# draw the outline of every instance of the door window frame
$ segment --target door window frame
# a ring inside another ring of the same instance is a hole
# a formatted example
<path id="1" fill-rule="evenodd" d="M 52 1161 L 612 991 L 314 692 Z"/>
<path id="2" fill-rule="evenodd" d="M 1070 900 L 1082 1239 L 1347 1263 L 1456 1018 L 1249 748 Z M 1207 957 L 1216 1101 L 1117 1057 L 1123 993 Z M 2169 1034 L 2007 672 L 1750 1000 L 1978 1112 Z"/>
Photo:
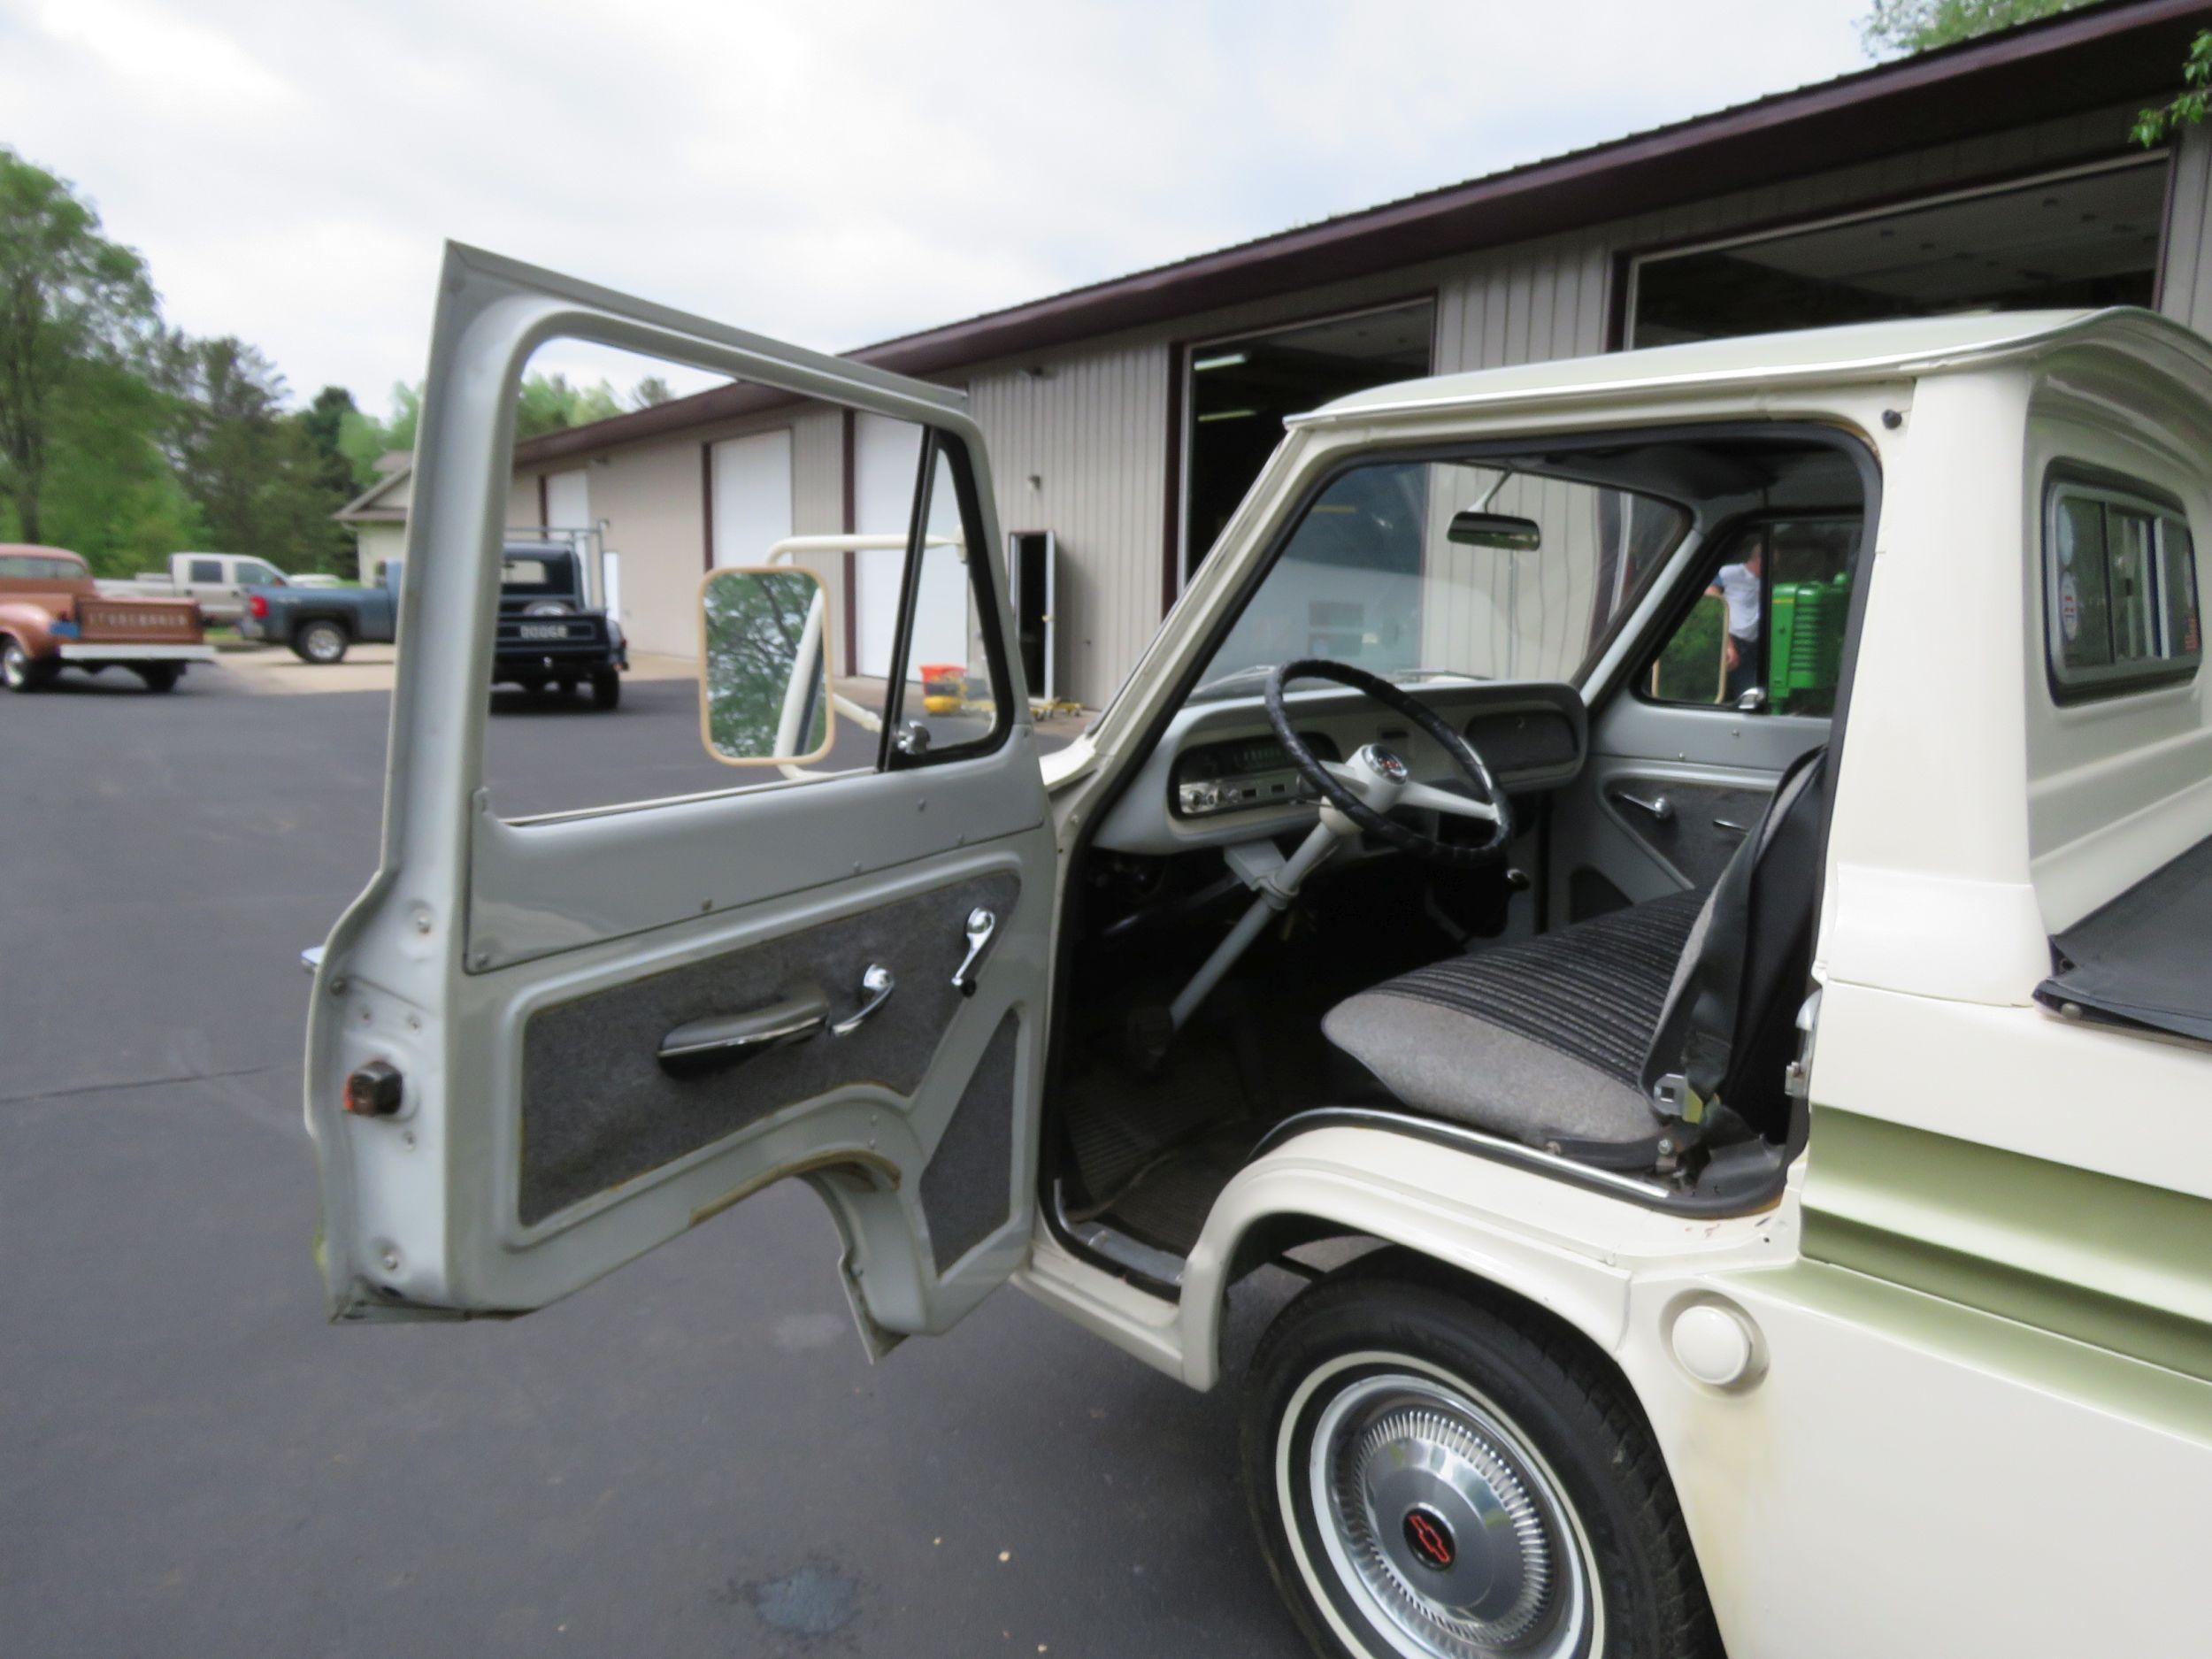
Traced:
<path id="1" fill-rule="evenodd" d="M 987 528 L 966 445 L 956 435 L 931 425 L 924 429 L 910 520 L 906 553 L 879 743 L 877 770 L 887 772 L 950 763 L 991 754 L 1005 743 L 1012 725 L 1006 641 L 990 620 L 999 615 L 989 549 L 980 540 Z M 992 725 L 982 736 L 944 748 L 910 754 L 898 745 L 897 733 L 905 721 L 904 704 L 932 507 L 940 457 L 947 463 L 962 529 L 970 604 L 986 625 L 980 628 L 993 707 Z"/>

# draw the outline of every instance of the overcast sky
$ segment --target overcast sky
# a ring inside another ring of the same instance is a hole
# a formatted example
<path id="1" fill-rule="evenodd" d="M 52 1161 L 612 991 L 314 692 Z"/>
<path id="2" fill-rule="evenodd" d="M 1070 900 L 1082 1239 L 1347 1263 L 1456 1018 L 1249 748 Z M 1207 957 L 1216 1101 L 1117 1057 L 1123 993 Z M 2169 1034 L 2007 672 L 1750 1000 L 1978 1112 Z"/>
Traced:
<path id="1" fill-rule="evenodd" d="M 355 6 L 284 0 L 0 0 L 0 140 L 88 192 L 115 236 L 147 254 L 172 321 L 198 334 L 237 334 L 265 349 L 301 396 L 335 381 L 381 411 L 393 381 L 421 374 L 441 242 L 461 239 L 763 332 L 839 350 L 1264 234 L 1864 66 L 1854 24 L 1870 0 L 1406 0 L 973 4 L 921 0 L 391 1 Z"/>

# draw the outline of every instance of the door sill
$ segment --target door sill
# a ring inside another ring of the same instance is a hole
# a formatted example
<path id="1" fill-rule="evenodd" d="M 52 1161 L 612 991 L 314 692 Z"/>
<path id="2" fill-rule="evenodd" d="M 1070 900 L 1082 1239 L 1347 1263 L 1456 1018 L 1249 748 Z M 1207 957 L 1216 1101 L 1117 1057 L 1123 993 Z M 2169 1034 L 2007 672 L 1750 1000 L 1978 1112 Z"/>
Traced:
<path id="1" fill-rule="evenodd" d="M 1179 1305 L 1138 1287 L 1120 1273 L 1107 1271 L 1073 1254 L 1041 1218 L 1033 1237 L 1030 1259 L 1010 1281 L 1023 1292 L 1120 1348 L 1179 1380 L 1186 1379 Z"/>

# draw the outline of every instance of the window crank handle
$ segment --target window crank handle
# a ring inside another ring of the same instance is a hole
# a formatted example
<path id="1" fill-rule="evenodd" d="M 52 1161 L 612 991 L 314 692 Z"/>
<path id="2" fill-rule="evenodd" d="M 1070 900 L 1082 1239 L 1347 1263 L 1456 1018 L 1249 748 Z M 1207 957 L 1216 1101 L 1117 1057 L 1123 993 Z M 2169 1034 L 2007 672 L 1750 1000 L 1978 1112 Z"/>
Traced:
<path id="1" fill-rule="evenodd" d="M 992 910 L 979 907 L 971 910 L 965 921 L 966 953 L 950 982 L 964 996 L 972 996 L 976 988 L 975 969 L 995 932 L 997 918 Z"/>

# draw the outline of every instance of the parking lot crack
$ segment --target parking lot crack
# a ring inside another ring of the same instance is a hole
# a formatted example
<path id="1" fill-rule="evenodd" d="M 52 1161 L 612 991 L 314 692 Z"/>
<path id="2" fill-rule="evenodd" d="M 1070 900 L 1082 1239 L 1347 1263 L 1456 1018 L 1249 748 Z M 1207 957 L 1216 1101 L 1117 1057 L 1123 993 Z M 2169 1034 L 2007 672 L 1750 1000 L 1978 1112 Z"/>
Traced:
<path id="1" fill-rule="evenodd" d="M 192 1071 L 150 1078 L 99 1082 L 0 1097 L 0 1107 L 36 1103 L 88 1094 L 129 1092 L 181 1084 L 224 1081 L 255 1077 L 286 1069 L 296 1063 L 288 1061 L 224 1071 Z"/>

